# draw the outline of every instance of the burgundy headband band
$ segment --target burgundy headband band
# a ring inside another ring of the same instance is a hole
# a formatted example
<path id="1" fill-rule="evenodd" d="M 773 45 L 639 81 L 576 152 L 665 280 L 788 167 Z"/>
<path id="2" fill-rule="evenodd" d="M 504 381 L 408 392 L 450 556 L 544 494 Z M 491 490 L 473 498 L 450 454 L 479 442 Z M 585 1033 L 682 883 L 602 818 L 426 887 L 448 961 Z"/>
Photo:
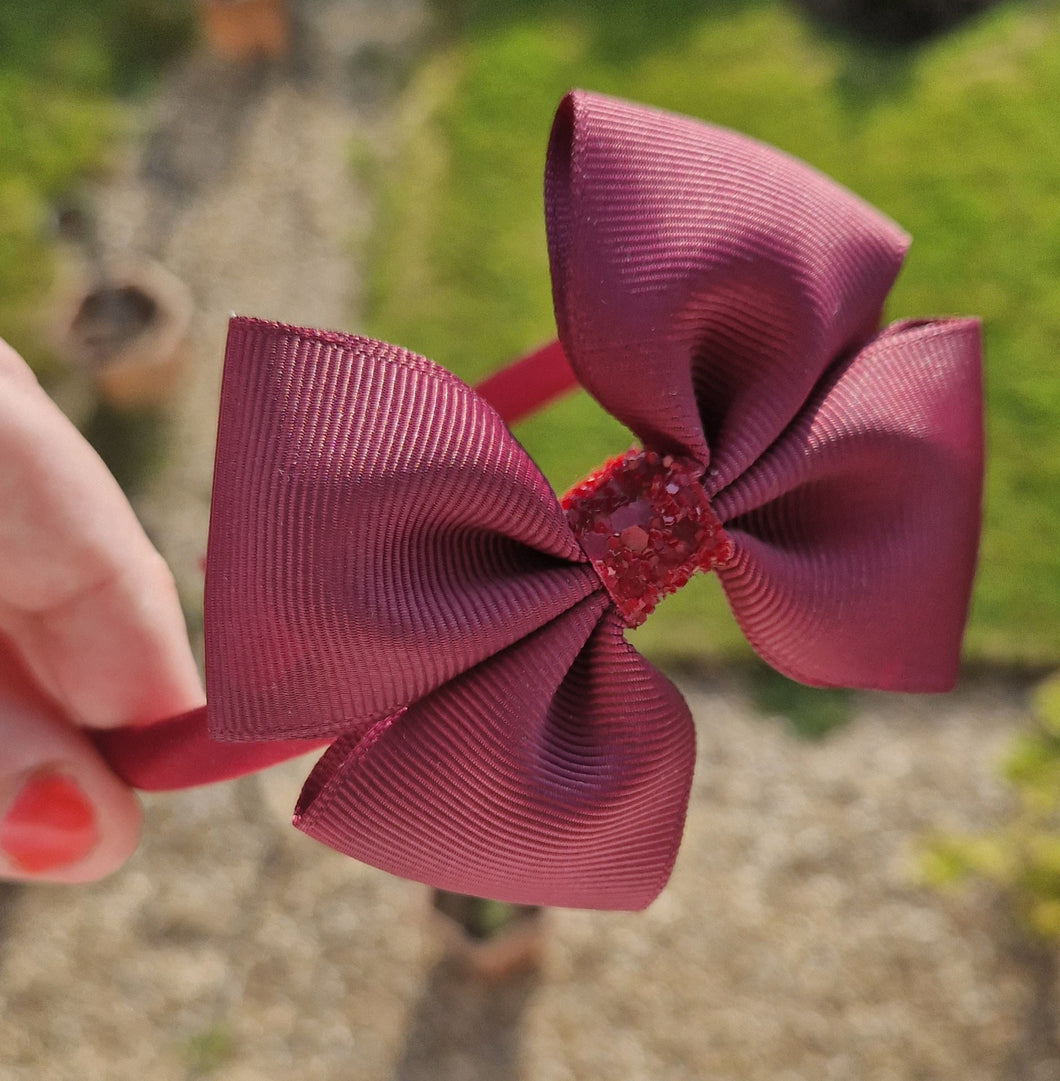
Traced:
<path id="1" fill-rule="evenodd" d="M 949 689 L 956 676 L 978 541 L 982 469 L 979 325 L 971 319 L 905 321 L 879 330 L 881 310 L 908 241 L 892 222 L 807 166 L 731 131 L 578 91 L 561 102 L 549 143 L 544 198 L 558 342 L 472 389 L 426 359 L 377 341 L 241 318 L 230 325 L 222 392 L 205 590 L 207 708 L 154 726 L 98 733 L 97 743 L 119 774 L 140 788 L 173 788 L 236 775 L 327 744 L 295 808 L 298 828 L 359 860 L 438 887 L 511 901 L 603 908 L 646 906 L 667 881 L 680 839 L 695 755 L 691 717 L 678 692 L 622 636 L 698 569 L 714 571 L 751 646 L 779 671 L 807 683 L 926 692 Z M 576 381 L 636 435 L 640 446 L 604 466 L 560 501 L 505 426 Z"/>

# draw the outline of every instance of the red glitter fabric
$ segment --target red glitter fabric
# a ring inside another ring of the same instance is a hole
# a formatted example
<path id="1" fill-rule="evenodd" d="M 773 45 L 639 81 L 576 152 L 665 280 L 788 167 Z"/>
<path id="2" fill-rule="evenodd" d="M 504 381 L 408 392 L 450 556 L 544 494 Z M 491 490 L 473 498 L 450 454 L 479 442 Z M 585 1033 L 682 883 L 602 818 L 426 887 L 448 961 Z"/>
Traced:
<path id="1" fill-rule="evenodd" d="M 581 92 L 560 104 L 546 162 L 546 223 L 561 350 L 579 381 L 644 444 L 559 501 L 485 398 L 427 360 L 381 342 L 246 319 L 232 321 L 226 357 L 207 566 L 205 618 L 209 731 L 215 739 L 292 750 L 323 739 L 331 744 L 308 779 L 295 812 L 298 828 L 361 861 L 444 888 L 521 903 L 640 909 L 664 886 L 679 844 L 695 755 L 691 717 L 677 690 L 624 640 L 623 631 L 698 568 L 713 567 L 751 644 L 770 664 L 802 682 L 911 691 L 944 690 L 954 683 L 977 548 L 982 462 L 979 332 L 974 319 L 906 322 L 878 331 L 881 307 L 907 243 L 893 223 L 806 166 L 741 136 L 680 117 Z M 151 729 L 103 736 L 102 749 L 127 779 L 160 787 L 191 782 L 178 749 L 201 715 Z M 568 377 L 555 348 L 541 393 L 553 393 Z M 201 735 L 190 735 L 192 770 L 210 770 Z M 506 416 L 518 411 L 511 379 L 498 384 Z"/>
<path id="2" fill-rule="evenodd" d="M 708 571 L 732 561 L 736 547 L 724 533 L 698 480 L 702 468 L 692 460 L 634 450 L 611 461 L 569 492 L 560 500 L 574 532 L 627 627 L 639 627 L 661 599 L 682 587 L 697 570 Z"/>

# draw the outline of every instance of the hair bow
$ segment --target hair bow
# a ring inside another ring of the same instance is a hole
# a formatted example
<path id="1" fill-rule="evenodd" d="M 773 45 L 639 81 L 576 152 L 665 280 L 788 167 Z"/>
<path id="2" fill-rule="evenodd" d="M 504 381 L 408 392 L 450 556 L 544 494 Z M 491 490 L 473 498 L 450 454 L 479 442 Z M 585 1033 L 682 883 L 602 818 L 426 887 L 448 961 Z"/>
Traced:
<path id="1" fill-rule="evenodd" d="M 954 683 L 977 548 L 982 462 L 979 332 L 975 320 L 907 321 L 878 331 L 881 309 L 908 242 L 896 225 L 807 166 L 744 137 L 677 116 L 578 91 L 561 102 L 549 141 L 544 198 L 555 311 L 562 350 L 579 382 L 640 441 L 559 500 L 486 398 L 425 358 L 377 341 L 241 318 L 231 321 L 225 364 L 207 562 L 205 614 L 208 733 L 235 750 L 188 734 L 202 716 L 99 737 L 106 754 L 134 782 L 157 788 L 235 770 L 241 741 L 265 748 L 257 764 L 327 741 L 296 806 L 295 825 L 330 846 L 382 869 L 451 890 L 525 903 L 634 910 L 648 904 L 667 881 L 678 849 L 693 770 L 695 733 L 679 691 L 625 641 L 623 633 L 698 569 L 716 572 L 749 643 L 772 666 L 803 683 L 912 691 L 946 690 Z"/>

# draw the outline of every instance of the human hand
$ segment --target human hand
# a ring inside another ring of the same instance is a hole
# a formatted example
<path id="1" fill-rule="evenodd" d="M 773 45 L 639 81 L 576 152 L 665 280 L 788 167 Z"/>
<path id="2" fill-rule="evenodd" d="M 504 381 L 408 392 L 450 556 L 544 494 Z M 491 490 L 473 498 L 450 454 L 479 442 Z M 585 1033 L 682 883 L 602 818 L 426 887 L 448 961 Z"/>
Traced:
<path id="1" fill-rule="evenodd" d="M 17 353 L 0 340 L 0 879 L 86 883 L 118 868 L 137 846 L 141 813 L 136 797 L 107 767 L 82 729 L 149 722 L 199 706 L 204 698 L 190 649 L 171 573 L 142 530 L 122 492 L 104 464 L 44 392 Z"/>

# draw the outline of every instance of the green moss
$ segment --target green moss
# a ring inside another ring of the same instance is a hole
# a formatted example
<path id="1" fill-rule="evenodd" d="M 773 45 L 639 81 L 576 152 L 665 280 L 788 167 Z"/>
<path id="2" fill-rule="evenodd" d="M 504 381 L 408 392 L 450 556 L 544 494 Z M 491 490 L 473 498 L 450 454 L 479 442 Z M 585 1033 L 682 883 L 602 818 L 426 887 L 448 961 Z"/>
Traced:
<path id="1" fill-rule="evenodd" d="M 1017 928 L 1033 939 L 1055 941 L 1060 935 L 1060 677 L 1054 676 L 1038 686 L 1033 699 L 1033 723 L 1011 740 L 1000 769 L 1012 798 L 1009 808 L 992 828 L 979 833 L 929 836 L 922 848 L 920 868 L 925 882 L 938 888 L 949 888 L 975 882 L 985 886 L 994 894 Z"/>
<path id="2" fill-rule="evenodd" d="M 187 1036 L 184 1040 L 180 1048 L 189 1079 L 200 1079 L 209 1078 L 233 1060 L 235 1052 L 235 1041 L 229 1025 L 223 1021 L 215 1021 L 202 1029 Z"/>
<path id="3" fill-rule="evenodd" d="M 855 706 L 853 693 L 847 689 L 808 687 L 788 679 L 763 664 L 754 664 L 750 681 L 751 700 L 758 711 L 768 716 L 782 718 L 794 733 L 804 739 L 815 740 L 823 738 L 852 719 Z"/>

